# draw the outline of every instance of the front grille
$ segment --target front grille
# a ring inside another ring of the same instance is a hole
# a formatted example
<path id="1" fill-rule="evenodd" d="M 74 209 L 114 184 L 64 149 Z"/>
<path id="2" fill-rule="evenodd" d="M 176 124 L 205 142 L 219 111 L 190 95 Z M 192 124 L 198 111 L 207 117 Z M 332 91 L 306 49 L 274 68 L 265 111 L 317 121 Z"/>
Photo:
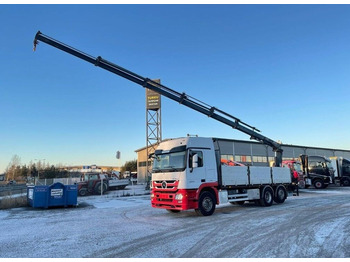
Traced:
<path id="1" fill-rule="evenodd" d="M 159 180 L 157 181 L 153 181 L 153 187 L 154 189 L 163 190 L 171 190 L 169 191 L 177 190 L 178 185 L 179 181 L 173 180 Z"/>

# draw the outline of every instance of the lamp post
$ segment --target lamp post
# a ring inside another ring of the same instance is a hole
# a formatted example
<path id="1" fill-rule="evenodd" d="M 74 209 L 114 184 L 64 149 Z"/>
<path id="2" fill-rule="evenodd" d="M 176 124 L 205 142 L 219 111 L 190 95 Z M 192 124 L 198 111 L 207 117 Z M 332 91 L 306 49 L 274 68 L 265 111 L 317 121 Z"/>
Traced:
<path id="1" fill-rule="evenodd" d="M 35 159 L 33 160 L 38 161 L 39 164 L 42 160 L 44 164 L 43 165 L 45 168 L 45 160 L 47 159 Z M 37 179 L 39 182 L 40 184 L 40 168 L 38 165 L 38 178 Z M 35 184 L 36 186 L 36 183 Z"/>
<path id="2" fill-rule="evenodd" d="M 120 170 L 121 172 L 121 166 L 120 168 L 121 162 L 120 158 L 121 160 L 121 152 L 118 150 L 116 153 L 116 158 L 118 161 L 117 160 L 117 165 L 119 165 L 119 178 L 121 173 Z"/>

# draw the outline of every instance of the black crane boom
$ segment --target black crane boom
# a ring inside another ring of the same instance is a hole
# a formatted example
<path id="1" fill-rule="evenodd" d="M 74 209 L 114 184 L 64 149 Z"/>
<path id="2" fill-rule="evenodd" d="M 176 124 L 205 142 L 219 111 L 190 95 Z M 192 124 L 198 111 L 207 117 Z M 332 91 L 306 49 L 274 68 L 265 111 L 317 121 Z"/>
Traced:
<path id="1" fill-rule="evenodd" d="M 88 62 L 120 76 L 144 87 L 152 90 L 164 96 L 212 118 L 251 136 L 251 138 L 272 147 L 275 152 L 275 160 L 276 166 L 280 166 L 282 161 L 282 152 L 281 145 L 275 141 L 260 134 L 260 130 L 221 110 L 198 100 L 184 93 L 180 93 L 148 78 L 143 77 L 135 73 L 108 61 L 99 56 L 96 58 L 58 41 L 50 37 L 45 35 L 38 31 L 34 40 L 34 52 L 39 41 L 46 43 L 61 50 L 84 60 Z"/>

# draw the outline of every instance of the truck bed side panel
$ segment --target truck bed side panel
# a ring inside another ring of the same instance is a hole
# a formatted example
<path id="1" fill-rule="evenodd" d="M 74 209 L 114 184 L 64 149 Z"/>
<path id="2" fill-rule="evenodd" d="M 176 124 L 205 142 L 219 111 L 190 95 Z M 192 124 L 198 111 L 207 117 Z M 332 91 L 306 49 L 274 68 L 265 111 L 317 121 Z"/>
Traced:
<path id="1" fill-rule="evenodd" d="M 257 167 L 251 166 L 250 169 L 250 184 L 256 185 L 259 184 L 270 184 L 272 183 L 271 178 L 271 171 L 270 167 Z"/>
<path id="2" fill-rule="evenodd" d="M 233 185 L 237 186 L 238 185 L 248 185 L 248 168 L 244 166 L 222 166 L 222 185 L 224 186 Z"/>
<path id="3" fill-rule="evenodd" d="M 289 168 L 273 167 L 272 166 L 273 182 L 273 183 L 277 184 L 278 183 L 291 183 L 291 175 L 290 170 Z"/>

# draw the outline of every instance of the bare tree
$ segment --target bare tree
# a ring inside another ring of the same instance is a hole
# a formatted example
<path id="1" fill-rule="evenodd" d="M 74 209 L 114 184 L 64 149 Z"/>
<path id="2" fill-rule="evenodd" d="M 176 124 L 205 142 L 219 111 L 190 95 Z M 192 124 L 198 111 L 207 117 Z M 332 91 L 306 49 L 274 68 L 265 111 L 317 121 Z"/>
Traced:
<path id="1" fill-rule="evenodd" d="M 19 156 L 16 153 L 11 159 L 10 163 L 9 163 L 7 168 L 6 171 L 6 179 L 9 180 L 13 180 L 19 175 L 21 175 L 18 171 L 21 164 L 21 160 Z M 12 179 L 9 179 L 10 178 Z"/>

